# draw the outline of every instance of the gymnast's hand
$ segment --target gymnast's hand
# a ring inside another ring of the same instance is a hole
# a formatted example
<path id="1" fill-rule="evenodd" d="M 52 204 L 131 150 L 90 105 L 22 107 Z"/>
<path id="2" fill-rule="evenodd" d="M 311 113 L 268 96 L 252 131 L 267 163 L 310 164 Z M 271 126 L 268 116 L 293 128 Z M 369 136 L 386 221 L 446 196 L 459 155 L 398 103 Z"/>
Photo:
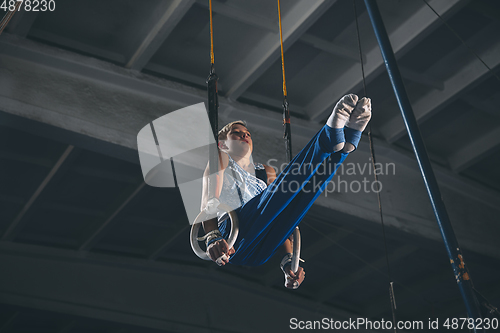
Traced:
<path id="1" fill-rule="evenodd" d="M 220 240 L 216 241 L 209 245 L 207 249 L 207 253 L 210 259 L 215 262 L 220 266 L 222 266 L 229 263 L 229 257 L 236 252 L 232 246 L 229 250 L 228 244 L 224 238 Z M 227 256 L 222 256 L 225 254 Z"/>
<path id="2" fill-rule="evenodd" d="M 285 286 L 289 289 L 295 289 L 298 288 L 305 278 L 305 272 L 303 268 L 299 266 L 297 273 L 294 273 L 291 268 L 291 264 L 289 264 L 284 267 L 284 270 L 287 275 L 287 281 Z M 294 288 L 294 283 L 296 282 L 299 284 Z"/>

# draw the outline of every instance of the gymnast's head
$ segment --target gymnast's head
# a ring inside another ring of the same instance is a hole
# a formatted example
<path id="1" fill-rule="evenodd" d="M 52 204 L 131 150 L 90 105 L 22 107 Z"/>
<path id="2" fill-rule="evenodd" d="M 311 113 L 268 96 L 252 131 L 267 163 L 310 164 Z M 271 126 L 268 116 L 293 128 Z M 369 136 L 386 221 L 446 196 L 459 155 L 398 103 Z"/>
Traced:
<path id="1" fill-rule="evenodd" d="M 219 144 L 219 148 L 224 151 L 231 155 L 245 156 L 251 154 L 253 150 L 253 143 L 251 135 L 249 131 L 245 122 L 241 120 L 231 122 L 226 125 L 220 130 L 218 134 Z"/>

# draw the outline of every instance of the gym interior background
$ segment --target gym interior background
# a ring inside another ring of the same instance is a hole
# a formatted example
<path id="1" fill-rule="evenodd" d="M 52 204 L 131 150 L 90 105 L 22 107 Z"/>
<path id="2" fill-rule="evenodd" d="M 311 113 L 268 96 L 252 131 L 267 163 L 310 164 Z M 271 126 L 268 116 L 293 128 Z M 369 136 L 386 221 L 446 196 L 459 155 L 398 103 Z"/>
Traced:
<path id="1" fill-rule="evenodd" d="M 136 139 L 138 131 L 152 120 L 183 107 L 206 101 L 206 79 L 210 70 L 210 39 L 208 0 L 97 1 L 55 0 L 55 11 L 19 11 L 0 37 L 0 332 L 288 332 L 291 317 L 303 320 L 364 318 L 391 320 L 385 245 L 395 290 L 397 320 L 409 321 L 466 317 L 466 312 L 364 4 L 356 2 L 368 96 L 373 100 L 372 126 L 377 162 L 392 166 L 380 176 L 386 236 L 383 240 L 376 194 L 356 186 L 372 180 L 367 136 L 346 162 L 357 166 L 353 173 L 347 166 L 339 177 L 352 187 L 333 190 L 319 198 L 301 224 L 304 265 L 308 277 L 298 291 L 285 290 L 278 257 L 257 268 L 223 267 L 196 258 L 189 245 L 189 224 L 178 189 L 145 186 L 138 158 Z M 500 153 L 500 83 L 498 76 L 500 57 L 500 4 L 494 0 L 427 0 L 442 17 L 443 21 L 421 0 L 379 0 L 378 3 L 456 234 L 476 289 L 493 305 L 500 306 Z M 219 124 L 238 119 L 246 120 L 255 140 L 254 160 L 279 167 L 285 160 L 282 123 L 282 82 L 276 1 L 213 0 L 215 65 L 219 80 Z M 292 118 L 293 149 L 295 153 L 321 128 L 337 100 L 346 93 L 362 94 L 362 78 L 352 0 L 282 0 L 283 33 L 288 96 Z M 470 49 L 492 69 L 487 69 Z"/>

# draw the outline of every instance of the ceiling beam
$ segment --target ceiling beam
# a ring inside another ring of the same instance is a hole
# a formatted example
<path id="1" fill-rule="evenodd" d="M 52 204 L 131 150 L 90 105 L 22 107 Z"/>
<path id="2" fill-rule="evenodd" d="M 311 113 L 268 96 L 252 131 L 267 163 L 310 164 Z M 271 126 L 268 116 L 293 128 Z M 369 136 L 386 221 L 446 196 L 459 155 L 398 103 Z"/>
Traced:
<path id="1" fill-rule="evenodd" d="M 235 100 L 239 97 L 280 57 L 280 40 L 277 26 L 276 33 L 269 33 L 256 45 L 252 49 L 245 58 L 240 61 L 238 66 L 230 70 L 224 82 L 227 90 L 226 97 Z M 283 37 L 284 48 L 286 49 L 301 37 L 300 36 L 336 1 L 316 0 L 300 0 L 282 17 Z"/>
<path id="2" fill-rule="evenodd" d="M 271 98 L 255 93 L 248 91 L 244 93 L 240 97 L 260 104 L 261 105 L 267 105 L 274 108 L 282 108 L 283 100 L 278 100 Z M 307 117 L 307 113 L 304 108 L 301 107 L 290 102 L 289 108 L 290 112 L 295 114 L 296 116 L 303 117 Z"/>
<path id="3" fill-rule="evenodd" d="M 0 38 L 0 54 L 16 59 L 33 63 L 65 73 L 72 77 L 83 78 L 119 87 L 135 94 L 142 94 L 149 97 L 168 101 L 179 106 L 192 105 L 206 100 L 206 91 L 179 85 L 180 84 L 149 76 L 139 79 L 136 72 L 86 56 L 40 44 L 30 40 L 23 40 L 3 32 Z M 4 100 L 4 109 L 6 104 Z"/>
<path id="4" fill-rule="evenodd" d="M 29 199 L 25 204 L 21 210 L 14 219 L 5 230 L 0 240 L 3 241 L 10 241 L 14 239 L 17 232 L 19 231 L 23 224 L 22 222 L 24 218 L 30 209 L 39 198 L 50 182 L 66 161 L 72 152 L 74 147 L 70 145 L 65 150 L 49 172 Z"/>
<path id="5" fill-rule="evenodd" d="M 452 170 L 457 173 L 464 171 L 469 167 L 479 162 L 497 150 L 500 146 L 500 127 L 486 133 L 482 136 L 472 141 L 449 156 L 448 157 L 449 164 Z"/>
<path id="6" fill-rule="evenodd" d="M 54 235 L 55 234 L 50 235 L 25 231 L 18 237 L 24 242 L 40 244 L 44 244 L 46 246 L 50 246 L 70 248 L 75 248 L 77 245 L 77 240 L 73 238 L 70 238 L 66 236 Z"/>
<path id="7" fill-rule="evenodd" d="M 498 198 L 498 193 L 479 184 L 463 177 L 459 177 L 448 169 L 440 165 L 432 163 L 432 166 L 438 180 L 439 185 L 454 191 L 471 200 L 479 200 L 492 208 L 496 205 L 500 205 L 500 200 L 489 201 L 494 198 Z M 413 152 L 409 152 L 389 144 L 381 140 L 375 140 L 377 152 L 377 156 L 382 156 L 393 161 L 399 165 L 409 167 L 416 167 L 417 165 Z"/>
<path id="8" fill-rule="evenodd" d="M 17 319 L 21 313 L 18 311 L 17 311 L 12 314 L 12 315 L 7 317 L 7 319 L 0 327 L 0 333 L 4 333 L 10 331 L 12 327 L 15 323 Z"/>
<path id="9" fill-rule="evenodd" d="M 399 67 L 402 77 L 408 80 L 428 87 L 434 89 L 440 90 L 440 91 L 444 90 L 444 84 L 442 81 L 435 78 L 427 74 L 423 73 L 419 73 L 408 68 L 401 66 Z"/>
<path id="10" fill-rule="evenodd" d="M 440 26 L 440 20 L 424 3 L 412 16 L 407 19 L 399 26 L 388 32 L 395 55 L 400 56 L 409 50 Z M 328 116 L 337 100 L 345 93 L 353 91 L 362 84 L 362 78 L 360 72 L 359 64 L 354 64 L 313 99 L 313 101 L 306 108 L 309 112 L 310 119 L 314 121 L 320 121 Z M 365 76 L 368 82 L 371 78 L 376 77 L 384 71 L 384 63 L 378 45 L 377 45 L 370 50 L 366 52 Z M 462 0 L 435 0 L 430 2 L 434 9 L 445 17 L 461 8 L 467 2 Z M 364 19 L 368 20 L 367 13 L 365 12 L 360 15 L 360 20 Z"/>
<path id="11" fill-rule="evenodd" d="M 487 78 L 491 73 L 478 59 L 470 55 L 471 61 L 456 72 L 444 82 L 444 89 L 440 91 L 433 90 L 413 103 L 413 108 L 416 119 L 420 123 L 429 118 L 454 100 L 469 87 Z M 498 29 L 497 24 L 493 24 L 478 33 L 470 39 L 466 41 L 468 45 L 478 45 L 478 43 L 489 46 L 484 50 L 477 53 L 482 60 L 488 64 L 490 68 L 494 68 L 500 64 L 500 42 L 493 43 L 489 36 Z M 379 129 L 389 143 L 394 143 L 406 134 L 406 128 L 400 115 L 399 114 L 388 121 Z M 462 47 L 454 53 L 440 61 L 440 65 L 444 65 L 455 57 L 463 54 L 467 50 Z"/>
<path id="12" fill-rule="evenodd" d="M 468 6 L 469 9 L 477 12 L 485 16 L 494 20 L 500 21 L 500 9 L 492 3 L 485 2 L 479 1 L 473 1 L 475 2 L 471 2 Z"/>
<path id="13" fill-rule="evenodd" d="M 6 202 L 8 203 L 24 205 L 25 203 L 25 198 L 21 197 L 22 196 L 17 196 L 9 194 L 8 195 L 4 194 L 0 194 L 0 201 Z"/>
<path id="14" fill-rule="evenodd" d="M 131 215 L 127 214 L 126 216 L 120 217 L 120 220 L 125 222 L 150 226 L 164 228 L 166 224 L 164 219 L 156 218 L 149 218 L 144 216 L 138 215 Z"/>
<path id="15" fill-rule="evenodd" d="M 1 151 L 0 152 L 0 159 L 11 161 L 21 162 L 30 164 L 47 168 L 51 168 L 52 167 L 54 163 L 48 158 L 31 156 L 17 152 Z"/>
<path id="16" fill-rule="evenodd" d="M 299 39 L 300 41 L 310 45 L 320 50 L 333 55 L 339 57 L 359 63 L 360 61 L 359 51 L 349 49 L 341 45 L 333 43 L 323 39 L 310 34 L 304 33 Z M 366 58 L 364 57 L 363 61 L 366 62 Z"/>
<path id="17" fill-rule="evenodd" d="M 338 280 L 332 281 L 328 279 L 327 283 L 317 292 L 316 297 L 322 302 L 327 301 L 343 290 L 347 287 L 369 276 L 374 273 L 374 269 L 382 270 L 383 268 L 387 266 L 387 260 L 390 262 L 395 262 L 418 251 L 418 247 L 411 245 L 405 245 L 395 250 L 389 254 L 388 259 L 385 255 L 372 262 L 370 266 L 366 265 L 349 275 Z"/>
<path id="18" fill-rule="evenodd" d="M 70 320 L 70 321 L 65 323 L 57 333 L 70 333 L 73 329 L 78 323 L 76 320 Z"/>
<path id="19" fill-rule="evenodd" d="M 122 54 L 110 51 L 81 42 L 71 38 L 67 38 L 60 35 L 49 32 L 42 30 L 36 29 L 32 29 L 29 36 L 51 43 L 55 44 L 61 47 L 75 50 L 116 63 L 122 64 L 125 62 L 125 58 Z"/>
<path id="20" fill-rule="evenodd" d="M 16 13 L 7 27 L 7 32 L 17 35 L 23 38 L 27 36 L 40 12 L 32 11 L 28 11 L 22 10 L 18 13 Z"/>
<path id="21" fill-rule="evenodd" d="M 212 12 L 216 13 L 221 15 L 235 20 L 241 22 L 245 23 L 251 26 L 256 27 L 275 33 L 278 27 L 277 20 L 273 21 L 249 11 L 241 9 L 231 5 L 231 2 L 226 2 L 227 4 L 222 3 L 217 1 L 212 1 Z M 209 3 L 207 0 L 196 0 L 197 4 L 207 8 Z"/>
<path id="22" fill-rule="evenodd" d="M 151 59 L 177 25 L 186 14 L 194 3 L 196 0 L 174 0 L 171 2 L 161 1 L 150 16 L 156 16 L 156 20 L 153 18 L 154 23 L 140 42 L 135 48 L 128 60 L 125 66 L 127 68 L 140 71 Z M 148 18 L 147 22 L 151 22 Z"/>
<path id="23" fill-rule="evenodd" d="M 175 243 L 181 235 L 185 235 L 188 231 L 189 225 L 184 225 L 174 229 L 170 229 L 166 232 L 161 235 L 156 242 L 152 242 L 147 251 L 146 257 L 150 260 L 155 260 L 175 244 Z M 182 222 L 186 221 L 183 217 Z"/>
<path id="24" fill-rule="evenodd" d="M 116 182 L 133 184 L 137 182 L 137 179 L 129 174 L 121 173 L 114 170 L 113 172 L 101 169 L 85 166 L 77 166 L 74 168 L 74 172 L 81 175 L 107 180 L 111 180 Z"/>
<path id="25" fill-rule="evenodd" d="M 255 14 L 232 6 L 216 2 L 215 1 L 212 5 L 213 12 L 248 24 L 252 26 L 264 29 L 272 33 L 276 33 L 278 28 L 277 22 Z M 348 49 L 341 45 L 333 43 L 310 34 L 304 33 L 299 39 L 300 41 L 310 45 L 318 49 L 336 56 L 349 60 L 359 62 L 359 53 L 355 50 Z M 208 7 L 206 0 L 196 0 L 198 4 Z"/>
<path id="26" fill-rule="evenodd" d="M 176 79 L 199 86 L 206 86 L 206 78 L 187 73 L 174 69 L 164 66 L 153 63 L 148 63 L 143 69 L 148 70 L 154 72 Z M 218 88 L 221 89 L 222 85 L 218 84 Z"/>
<path id="27" fill-rule="evenodd" d="M 45 202 L 41 208 L 45 210 L 50 210 L 54 211 L 80 215 L 86 216 L 101 217 L 105 215 L 105 212 L 100 210 L 92 209 L 88 207 L 83 207 L 71 205 L 67 203 L 61 204 L 63 203 L 51 202 Z"/>
<path id="28" fill-rule="evenodd" d="M 469 93 L 465 95 L 460 95 L 459 100 L 464 102 L 472 108 L 476 110 L 480 110 L 500 120 L 500 109 L 496 106 L 500 105 L 500 92 L 487 97 L 477 94 Z"/>
<path id="29" fill-rule="evenodd" d="M 98 221 L 95 225 L 88 229 L 82 237 L 80 243 L 78 247 L 78 251 L 88 251 L 100 238 L 104 234 L 104 230 L 108 227 L 118 214 L 123 211 L 126 206 L 145 188 L 147 189 L 146 183 L 141 179 L 135 182 L 135 184 L 131 185 L 127 191 L 122 191 L 125 193 L 119 198 L 117 198 L 112 206 L 111 206 L 107 215 L 102 221 Z"/>

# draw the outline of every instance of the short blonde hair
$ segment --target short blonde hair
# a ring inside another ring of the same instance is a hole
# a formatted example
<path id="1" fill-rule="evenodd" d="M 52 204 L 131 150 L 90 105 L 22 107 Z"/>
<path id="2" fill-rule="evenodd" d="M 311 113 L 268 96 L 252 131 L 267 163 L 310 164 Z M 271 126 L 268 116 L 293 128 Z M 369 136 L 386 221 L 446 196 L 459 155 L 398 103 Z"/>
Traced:
<path id="1" fill-rule="evenodd" d="M 225 140 L 227 139 L 227 135 L 235 125 L 241 125 L 247 127 L 247 125 L 245 121 L 241 120 L 236 120 L 238 121 L 234 121 L 227 124 L 218 132 L 218 139 L 221 140 Z"/>

